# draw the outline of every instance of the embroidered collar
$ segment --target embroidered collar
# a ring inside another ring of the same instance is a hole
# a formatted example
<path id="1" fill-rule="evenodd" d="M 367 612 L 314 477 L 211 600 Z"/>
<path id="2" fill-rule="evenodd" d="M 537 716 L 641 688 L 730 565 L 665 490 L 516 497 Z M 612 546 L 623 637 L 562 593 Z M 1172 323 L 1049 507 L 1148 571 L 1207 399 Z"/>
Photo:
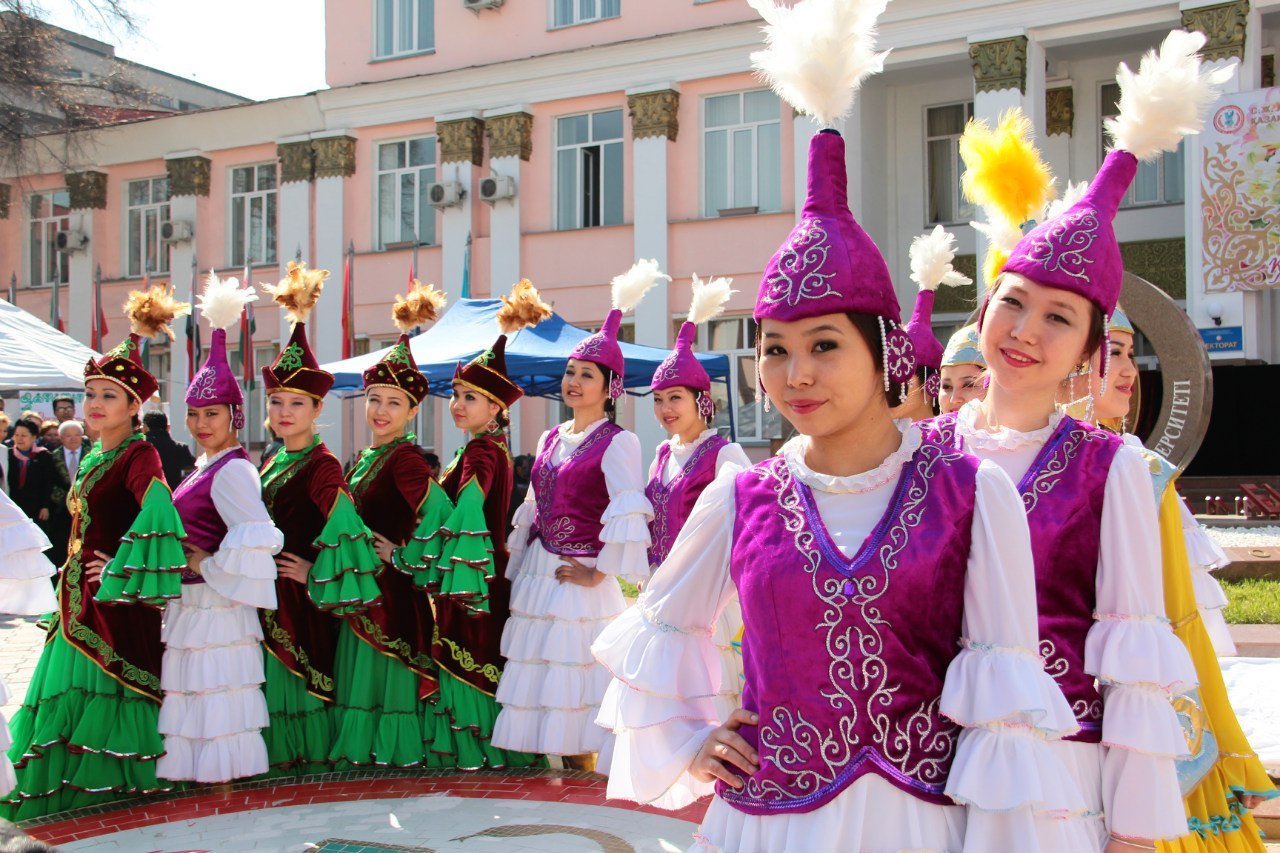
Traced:
<path id="1" fill-rule="evenodd" d="M 700 433 L 700 435 L 691 442 L 686 444 L 681 439 L 679 435 L 673 436 L 667 440 L 669 446 L 672 453 L 679 456 L 683 456 L 688 454 L 695 450 L 707 440 L 719 434 L 718 430 L 714 428 L 709 428 Z"/>
<path id="2" fill-rule="evenodd" d="M 560 441 L 571 447 L 574 447 L 582 443 L 585 439 L 602 425 L 609 420 L 606 418 L 601 418 L 591 423 L 582 432 L 574 432 L 572 429 L 573 421 L 568 421 L 562 424 L 558 428 Z"/>
<path id="3" fill-rule="evenodd" d="M 978 401 L 971 401 L 963 406 L 957 413 L 957 431 L 967 446 L 973 449 L 990 452 L 1011 451 L 1030 446 L 1042 446 L 1053 434 L 1061 422 L 1063 415 L 1057 411 L 1051 414 L 1047 426 L 1028 432 L 1021 432 L 1007 428 L 1000 428 L 996 430 L 984 430 L 976 426 L 978 414 Z"/>
<path id="4" fill-rule="evenodd" d="M 879 465 L 871 470 L 850 476 L 836 476 L 813 471 L 803 460 L 808 447 L 808 437 L 798 436 L 785 443 L 780 452 L 795 477 L 809 487 L 823 492 L 853 494 L 875 490 L 900 478 L 903 466 L 920 446 L 921 438 L 919 427 L 904 418 L 893 422 L 902 434 L 900 446 Z"/>
<path id="5" fill-rule="evenodd" d="M 197 471 L 202 470 L 216 462 L 225 456 L 241 448 L 241 445 L 235 444 L 217 453 L 210 457 L 203 453 L 198 457 L 195 463 L 195 467 Z"/>

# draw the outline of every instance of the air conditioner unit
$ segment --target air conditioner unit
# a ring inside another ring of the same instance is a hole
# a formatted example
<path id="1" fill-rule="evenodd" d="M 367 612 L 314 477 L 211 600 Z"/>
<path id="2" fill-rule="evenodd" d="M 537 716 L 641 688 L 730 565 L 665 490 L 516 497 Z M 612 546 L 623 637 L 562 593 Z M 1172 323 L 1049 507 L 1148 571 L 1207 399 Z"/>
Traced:
<path id="1" fill-rule="evenodd" d="M 84 249 L 90 240 L 87 234 L 77 230 L 64 230 L 56 233 L 55 242 L 56 249 L 61 252 L 68 253 L 75 252 Z"/>
<path id="2" fill-rule="evenodd" d="M 477 12 L 484 9 L 495 9 L 503 6 L 504 0 L 463 0 L 463 4 L 464 8 Z"/>
<path id="3" fill-rule="evenodd" d="M 516 183 L 513 177 L 500 175 L 490 175 L 481 180 L 479 186 L 479 192 L 481 200 L 492 204 L 499 200 L 515 198 L 516 193 Z"/>
<path id="4" fill-rule="evenodd" d="M 179 243 L 189 241 L 193 238 L 193 230 L 190 223 L 179 220 L 163 222 L 160 227 L 160 240 L 169 243 Z"/>
<path id="5" fill-rule="evenodd" d="M 428 186 L 428 200 L 431 205 L 438 208 L 444 208 L 454 206 L 461 202 L 465 192 L 461 184 L 456 181 L 433 183 Z"/>

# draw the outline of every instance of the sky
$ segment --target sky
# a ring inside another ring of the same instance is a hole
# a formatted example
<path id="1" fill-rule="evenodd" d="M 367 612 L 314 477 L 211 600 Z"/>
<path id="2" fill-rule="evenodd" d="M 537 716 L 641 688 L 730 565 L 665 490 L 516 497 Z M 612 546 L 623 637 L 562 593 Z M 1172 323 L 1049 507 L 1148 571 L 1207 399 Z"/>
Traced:
<path id="1" fill-rule="evenodd" d="M 93 0 L 80 0 L 79 5 L 90 9 L 88 18 L 78 12 L 75 0 L 37 0 L 49 22 L 115 45 L 118 56 L 256 100 L 301 94 L 324 87 L 324 0 L 123 0 L 137 20 L 138 34 L 128 37 L 118 25 L 115 32 L 103 28 L 100 19 L 92 12 Z"/>

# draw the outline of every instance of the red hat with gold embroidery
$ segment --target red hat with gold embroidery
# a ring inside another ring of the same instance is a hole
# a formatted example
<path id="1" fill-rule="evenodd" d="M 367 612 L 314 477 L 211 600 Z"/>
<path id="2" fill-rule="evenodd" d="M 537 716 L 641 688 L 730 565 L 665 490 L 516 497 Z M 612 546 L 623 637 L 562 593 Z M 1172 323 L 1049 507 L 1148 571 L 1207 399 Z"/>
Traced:
<path id="1" fill-rule="evenodd" d="M 321 369 L 308 342 L 305 329 L 305 321 L 318 301 L 325 279 L 330 275 L 328 270 L 308 270 L 305 263 L 288 262 L 286 277 L 276 285 L 262 285 L 263 289 L 284 309 L 293 326 L 290 338 L 271 366 L 261 368 L 267 393 L 285 391 L 302 394 L 318 401 L 323 399 L 335 381 L 334 375 Z"/>
<path id="2" fill-rule="evenodd" d="M 143 291 L 131 291 L 124 306 L 125 313 L 130 321 L 131 331 L 126 339 L 98 359 L 90 359 L 84 369 L 84 380 L 104 379 L 119 385 L 140 403 L 145 403 L 158 392 L 159 382 L 143 365 L 141 357 L 141 341 L 163 332 L 172 340 L 174 336 L 169 324 L 175 317 L 190 314 L 190 303 L 177 302 L 173 297 L 172 287 L 166 284 L 156 284 Z"/>
<path id="3" fill-rule="evenodd" d="M 522 389 L 508 377 L 505 359 L 505 348 L 509 335 L 515 335 L 525 328 L 534 326 L 553 314 L 551 307 L 541 300 L 539 293 L 529 280 L 523 279 L 513 287 L 511 295 L 502 297 L 503 305 L 497 313 L 496 320 L 503 333 L 493 345 L 464 366 L 460 365 L 455 371 L 453 382 L 475 390 L 497 403 L 505 412 L 524 395 Z"/>
<path id="4" fill-rule="evenodd" d="M 363 373 L 363 385 L 366 391 L 376 387 L 395 388 L 404 392 L 415 407 L 429 394 L 429 381 L 417 368 L 411 352 L 409 330 L 435 320 L 446 301 L 445 295 L 430 285 L 423 285 L 415 279 L 407 296 L 397 296 L 393 309 L 394 322 L 401 332 L 400 337 L 383 358 Z"/>

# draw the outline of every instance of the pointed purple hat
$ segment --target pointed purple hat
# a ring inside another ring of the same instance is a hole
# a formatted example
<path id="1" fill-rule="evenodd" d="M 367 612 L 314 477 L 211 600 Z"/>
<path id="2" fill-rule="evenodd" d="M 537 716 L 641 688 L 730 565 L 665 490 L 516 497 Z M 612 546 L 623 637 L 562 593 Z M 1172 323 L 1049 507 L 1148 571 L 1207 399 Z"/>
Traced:
<path id="1" fill-rule="evenodd" d="M 185 395 L 185 402 L 190 406 L 227 405 L 233 408 L 233 426 L 239 430 L 244 424 L 243 406 L 244 396 L 239 383 L 228 362 L 226 344 L 227 328 L 238 323 L 247 302 L 256 300 L 257 296 L 251 290 L 241 289 L 238 281 L 233 278 L 223 280 L 210 273 L 201 296 L 200 306 L 203 317 L 213 328 L 209 351 L 204 363 L 192 379 Z"/>
<path id="2" fill-rule="evenodd" d="M 1123 150 L 1113 150 L 1107 156 L 1097 176 L 1080 200 L 1061 214 L 1038 225 L 1022 238 L 1003 267 L 1004 271 L 1016 273 L 1038 283 L 1081 295 L 1092 302 L 1109 318 L 1114 311 L 1120 295 L 1123 277 L 1123 265 L 1112 222 L 1120 204 L 1136 173 L 1138 161 L 1133 154 Z"/>
<path id="3" fill-rule="evenodd" d="M 828 314 L 852 312 L 880 317 L 885 323 L 885 367 L 896 382 L 906 381 L 914 368 L 910 339 L 901 328 L 900 307 L 888 267 L 877 246 L 854 218 L 848 206 L 844 140 L 837 131 L 824 128 L 810 141 L 806 198 L 799 222 L 765 268 L 754 311 L 755 320 L 774 319 L 787 322 Z"/>
<path id="4" fill-rule="evenodd" d="M 576 360 L 593 362 L 612 371 L 616 375 L 625 374 L 625 361 L 618 342 L 618 334 L 623 312 L 614 307 L 608 314 L 600 330 L 579 342 L 568 357 Z"/>
<path id="5" fill-rule="evenodd" d="M 940 388 L 940 370 L 945 349 L 934 333 L 932 323 L 932 315 L 936 294 L 934 290 L 923 289 L 918 292 L 911 317 L 904 328 L 912 344 L 917 368 L 926 368 L 925 387 L 926 395 L 937 398 Z"/>
<path id="6" fill-rule="evenodd" d="M 651 390 L 656 391 L 676 387 L 686 387 L 699 391 L 709 391 L 711 386 L 710 377 L 693 352 L 693 344 L 696 337 L 697 327 L 693 322 L 685 321 L 680 328 L 674 349 L 663 361 L 655 372 L 651 385 Z"/>
<path id="7" fill-rule="evenodd" d="M 647 292 L 661 279 L 671 280 L 669 276 L 661 272 L 657 260 L 642 260 L 636 262 L 627 272 L 614 277 L 611 284 L 612 307 L 599 331 L 585 338 L 577 344 L 569 355 L 570 359 L 592 362 L 608 369 L 614 374 L 608 390 L 611 398 L 617 400 L 623 393 L 623 378 L 625 374 L 625 361 L 617 339 L 623 313 L 635 308 Z"/>

